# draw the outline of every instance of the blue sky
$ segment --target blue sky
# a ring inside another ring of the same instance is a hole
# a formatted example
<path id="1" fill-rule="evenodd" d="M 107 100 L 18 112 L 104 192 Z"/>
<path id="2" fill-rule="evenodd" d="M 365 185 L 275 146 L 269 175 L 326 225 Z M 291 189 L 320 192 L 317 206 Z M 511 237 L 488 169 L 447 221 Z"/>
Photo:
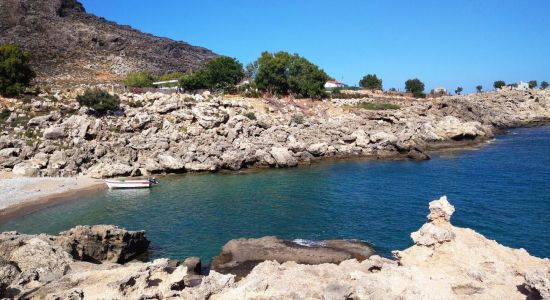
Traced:
<path id="1" fill-rule="evenodd" d="M 384 88 L 393 87 L 403 89 L 405 80 L 417 77 L 425 83 L 427 90 L 441 85 L 453 90 L 460 85 L 471 93 L 479 83 L 488 89 L 496 79 L 510 82 L 534 80 L 550 80 L 550 0 L 465 0 L 461 1 L 427 0 L 364 1 L 356 0 L 331 1 L 319 0 L 207 0 L 195 1 L 173 0 L 142 1 L 130 0 L 80 0 L 89 12 L 148 33 L 183 41 L 208 48 L 217 53 L 237 58 L 244 64 L 255 60 L 263 50 L 274 51 L 283 50 L 302 55 L 321 67 L 331 76 L 354 86 L 364 74 L 375 73 L 384 80 Z"/>

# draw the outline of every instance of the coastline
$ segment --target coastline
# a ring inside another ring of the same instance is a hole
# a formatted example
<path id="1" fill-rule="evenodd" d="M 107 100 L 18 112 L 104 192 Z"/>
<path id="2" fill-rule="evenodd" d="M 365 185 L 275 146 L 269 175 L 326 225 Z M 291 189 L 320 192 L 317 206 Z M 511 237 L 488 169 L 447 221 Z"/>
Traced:
<path id="1" fill-rule="evenodd" d="M 83 176 L 66 178 L 52 177 L 40 178 L 18 177 L 3 171 L 0 175 L 0 192 L 7 197 L 3 197 L 0 201 L 0 224 L 2 224 L 16 218 L 29 214 L 46 207 L 59 204 L 65 202 L 77 200 L 83 193 L 86 194 L 97 192 L 105 189 L 105 185 L 102 181 Z"/>
<path id="2" fill-rule="evenodd" d="M 21 187 L 23 190 L 13 199 L 6 204 L 7 201 L 0 201 L 0 225 L 12 220 L 32 213 L 47 207 L 73 201 L 77 201 L 83 194 L 88 195 L 107 189 L 102 180 L 94 179 L 87 176 L 70 177 L 66 178 L 60 177 L 45 177 L 41 178 L 33 177 L 19 177 L 15 176 L 10 172 L 0 172 L 0 192 L 5 194 L 9 185 L 9 180 L 17 179 L 27 181 Z M 478 150 L 494 141 L 496 137 L 488 139 L 469 141 L 451 141 L 429 145 L 427 153 L 431 155 L 464 150 Z M 405 160 L 409 159 L 403 154 L 396 154 L 398 155 L 381 157 L 373 156 L 362 156 L 352 155 L 350 156 L 320 157 L 307 163 L 299 163 L 296 167 L 306 167 L 318 163 L 343 161 L 347 160 L 368 161 L 384 160 L 388 161 Z M 500 129 L 499 134 L 506 134 L 508 129 L 529 128 L 549 126 L 549 123 L 538 123 L 535 125 L 529 124 L 524 127 L 517 127 L 504 129 Z M 252 168 L 245 168 L 238 171 L 248 173 L 261 172 L 269 167 L 254 167 Z M 237 171 L 223 170 L 219 170 L 218 173 L 229 174 L 233 174 Z M 27 190 L 38 189 L 38 193 L 28 195 Z M 160 176 L 176 175 L 180 173 L 168 173 Z M 203 174 L 206 172 L 191 172 L 187 174 Z M 43 188 L 47 185 L 46 189 Z"/>

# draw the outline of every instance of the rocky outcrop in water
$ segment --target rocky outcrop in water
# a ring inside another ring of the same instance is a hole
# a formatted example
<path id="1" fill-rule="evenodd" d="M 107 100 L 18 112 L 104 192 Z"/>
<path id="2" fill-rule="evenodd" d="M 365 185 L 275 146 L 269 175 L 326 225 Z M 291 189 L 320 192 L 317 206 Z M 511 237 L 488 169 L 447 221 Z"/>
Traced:
<path id="1" fill-rule="evenodd" d="M 38 81 L 59 83 L 70 82 L 104 82 L 120 80 L 121 76 L 131 71 L 149 70 L 155 73 L 182 72 L 197 69 L 216 55 L 207 49 L 143 33 L 126 26 L 122 26 L 85 12 L 83 5 L 75 0 L 1 0 L 0 5 L 0 43 L 14 43 L 31 52 L 33 56 L 32 63 L 38 74 Z"/>
<path id="2" fill-rule="evenodd" d="M 257 239 L 241 239 L 229 241 L 222 249 L 221 253 L 212 260 L 212 269 L 223 274 L 234 274 L 240 277 L 245 276 L 258 264 L 265 261 L 275 261 L 279 263 L 283 263 L 291 261 L 301 264 L 315 265 L 327 263 L 333 263 L 337 264 L 350 259 L 356 259 L 359 261 L 363 261 L 374 254 L 374 250 L 366 244 L 359 241 L 347 240 L 307 241 L 287 241 L 281 240 L 275 237 L 265 237 Z"/>
<path id="3" fill-rule="evenodd" d="M 73 98 L 84 89 L 76 89 L 69 92 L 47 95 L 25 102 L 13 99 L 0 100 L 7 117 L 0 138 L 0 168 L 28 176 L 49 176 L 86 174 L 96 178 L 164 173 L 234 170 L 251 167 L 292 167 L 325 158 L 360 157 L 378 159 L 428 159 L 430 150 L 445 147 L 458 147 L 480 143 L 493 137 L 500 128 L 536 125 L 550 120 L 550 91 L 506 91 L 431 99 L 417 99 L 380 95 L 373 98 L 321 101 L 282 99 L 255 99 L 214 97 L 208 94 L 198 95 L 149 93 L 145 94 L 121 94 L 122 109 L 114 114 L 100 117 L 89 114 Z M 401 109 L 378 111 L 361 109 L 355 105 L 361 102 L 386 102 L 400 105 Z"/>
<path id="4" fill-rule="evenodd" d="M 0 297 L 18 297 L 28 299 L 523 299 L 549 299 L 550 260 L 530 256 L 525 250 L 508 248 L 486 238 L 470 229 L 454 227 L 450 222 L 454 208 L 445 197 L 431 203 L 427 223 L 433 230 L 422 229 L 412 234 L 415 245 L 402 251 L 394 251 L 395 260 L 373 255 L 361 261 L 353 258 L 336 263 L 317 263 L 328 257 L 327 253 L 342 246 L 340 241 L 328 248 L 329 252 L 320 251 L 314 243 L 311 251 L 273 238 L 230 241 L 223 249 L 222 255 L 230 253 L 234 260 L 273 258 L 256 265 L 249 274 L 239 281 L 234 274 L 221 274 L 212 270 L 208 276 L 197 275 L 197 258 L 190 259 L 183 264 L 165 259 L 159 259 L 152 262 L 131 262 L 123 265 L 107 261 L 93 263 L 80 261 L 78 256 L 71 256 L 57 241 L 64 236 L 24 235 L 13 233 L 0 233 Z M 95 231 L 114 231 L 108 227 L 96 227 Z M 365 248 L 350 245 L 361 253 Z M 346 251 L 347 255 L 355 256 L 355 251 Z M 302 260 L 303 264 L 291 261 L 295 255 L 295 260 Z M 68 232 L 82 231 L 77 228 Z M 338 261 L 342 253 L 337 253 Z"/>

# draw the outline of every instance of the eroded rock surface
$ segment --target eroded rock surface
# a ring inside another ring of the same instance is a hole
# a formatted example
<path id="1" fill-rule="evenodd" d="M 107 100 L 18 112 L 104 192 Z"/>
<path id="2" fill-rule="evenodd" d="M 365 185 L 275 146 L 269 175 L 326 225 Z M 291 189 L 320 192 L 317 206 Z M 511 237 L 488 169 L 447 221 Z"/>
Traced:
<path id="1" fill-rule="evenodd" d="M 259 263 L 265 261 L 276 261 L 280 263 L 291 261 L 302 264 L 315 265 L 326 263 L 338 263 L 350 259 L 364 260 L 374 254 L 374 249 L 362 242 L 349 240 L 307 241 L 285 241 L 272 236 L 255 239 L 239 239 L 229 241 L 223 248 L 221 253 L 212 260 L 212 268 L 217 271 L 225 274 L 229 273 L 237 275 L 240 277 L 245 276 Z"/>
<path id="2" fill-rule="evenodd" d="M 172 172 L 212 172 L 224 169 L 232 171 L 251 167 L 292 167 L 325 158 L 364 157 L 378 159 L 429 159 L 429 150 L 445 147 L 457 147 L 480 143 L 493 137 L 497 130 L 511 126 L 529 126 L 550 121 L 550 91 L 504 91 L 462 96 L 452 96 L 421 100 L 382 94 L 360 99 L 335 99 L 323 101 L 281 99 L 259 99 L 214 97 L 208 93 L 194 95 L 153 93 L 137 94 L 121 93 L 122 108 L 113 114 L 100 117 L 87 114 L 74 99 L 85 87 L 38 96 L 29 103 L 14 99 L 0 99 L 0 110 L 7 109 L 15 119 L 29 120 L 32 126 L 16 125 L 3 126 L 0 144 L 0 170 L 13 171 L 24 176 L 63 176 L 83 174 L 98 178 Z M 384 111 L 370 111 L 351 106 L 358 103 L 380 101 L 401 105 L 400 109 Z M 49 113 L 43 118 L 46 109 Z"/>

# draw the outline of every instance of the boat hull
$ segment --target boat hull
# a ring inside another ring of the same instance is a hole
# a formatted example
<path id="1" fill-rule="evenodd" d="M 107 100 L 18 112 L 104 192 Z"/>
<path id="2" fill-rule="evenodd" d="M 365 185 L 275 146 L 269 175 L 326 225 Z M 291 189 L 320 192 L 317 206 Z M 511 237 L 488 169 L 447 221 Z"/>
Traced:
<path id="1" fill-rule="evenodd" d="M 140 188 L 150 188 L 152 184 L 149 180 L 136 180 L 120 181 L 116 181 L 106 180 L 105 182 L 110 189 L 119 189 Z"/>

